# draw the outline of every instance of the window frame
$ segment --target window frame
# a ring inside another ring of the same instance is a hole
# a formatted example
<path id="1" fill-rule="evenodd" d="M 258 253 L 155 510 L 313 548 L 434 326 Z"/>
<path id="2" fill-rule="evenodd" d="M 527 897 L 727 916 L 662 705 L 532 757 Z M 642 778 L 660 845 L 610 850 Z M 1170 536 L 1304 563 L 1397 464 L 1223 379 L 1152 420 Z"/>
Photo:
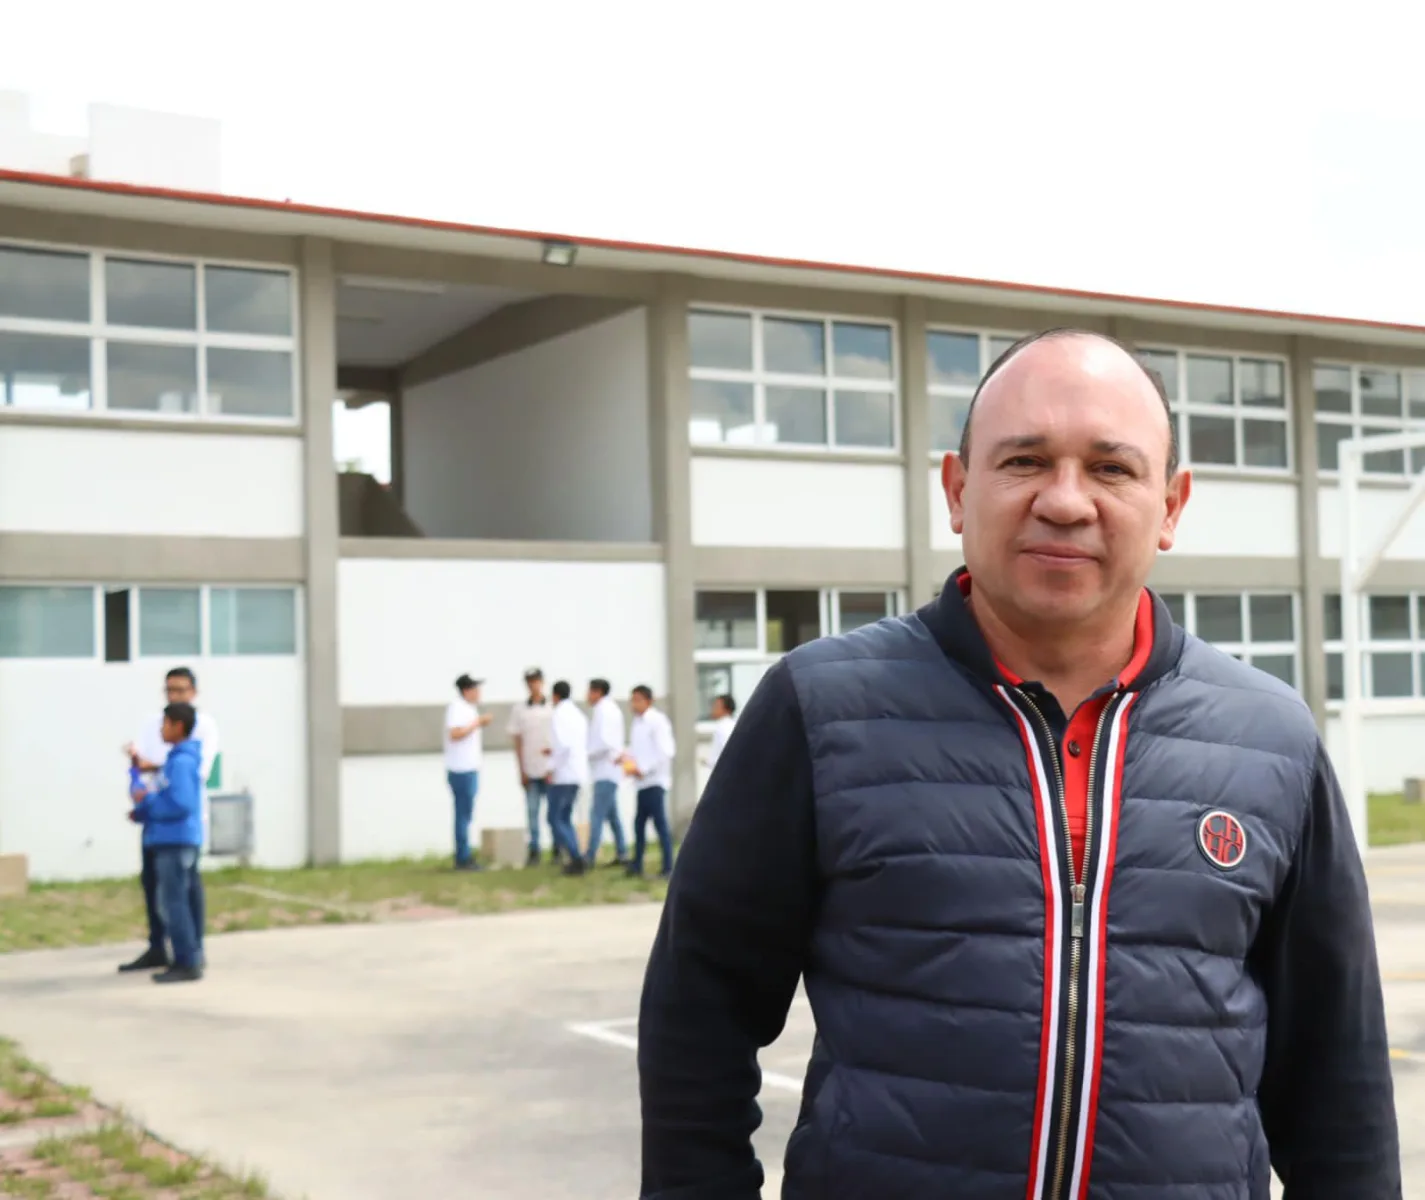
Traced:
<path id="1" fill-rule="evenodd" d="M 5 236 L 0 238 L 0 247 L 81 256 L 88 258 L 90 312 L 86 323 L 0 315 L 0 333 L 87 339 L 89 348 L 91 406 L 86 409 L 12 406 L 0 394 L 0 420 L 7 413 L 42 414 L 48 418 L 82 421 L 150 421 L 156 424 L 221 422 L 262 427 L 299 427 L 303 419 L 300 273 L 296 265 L 118 248 L 105 245 L 76 245 Z M 196 412 L 164 412 L 109 408 L 107 347 L 111 343 L 195 348 L 197 364 L 195 382 L 199 406 Z M 195 327 L 191 330 L 108 324 L 105 265 L 109 259 L 191 267 L 195 270 Z M 289 357 L 293 411 L 284 417 L 210 412 L 207 352 L 208 348 L 284 352 Z M 206 330 L 206 280 L 208 268 L 243 270 L 285 275 L 290 289 L 292 325 L 290 335 L 237 334 Z"/>
<path id="2" fill-rule="evenodd" d="M 1414 714 L 1425 710 L 1425 612 L 1425 590 L 1399 591 L 1391 590 L 1357 595 L 1359 605 L 1358 624 L 1362 669 L 1360 699 L 1364 710 L 1382 713 Z M 1373 691 L 1373 671 L 1371 656 L 1378 653 L 1408 653 L 1411 659 L 1412 691 L 1409 696 L 1374 696 Z M 1410 612 L 1411 632 L 1409 638 L 1375 638 L 1370 623 L 1370 602 L 1371 598 L 1406 598 Z M 1337 714 L 1344 710 L 1344 698 L 1330 695 L 1330 659 L 1339 656 L 1341 660 L 1341 679 L 1344 687 L 1344 637 L 1323 639 L 1323 651 L 1327 666 L 1325 705 L 1328 713 Z M 1323 594 L 1323 607 L 1335 596 L 1340 603 L 1340 592 L 1331 589 Z M 1323 610 L 1323 629 L 1327 614 Z"/>
<path id="3" fill-rule="evenodd" d="M 7 663 L 96 664 L 102 667 L 132 665 L 147 662 L 181 659 L 196 661 L 239 659 L 246 660 L 283 660 L 306 657 L 304 587 L 299 584 L 240 582 L 185 583 L 169 581 L 79 581 L 70 580 L 0 580 L 0 589 L 83 589 L 90 592 L 93 627 L 93 650 L 87 655 L 0 657 L 0 667 Z M 212 650 L 211 595 L 215 589 L 289 591 L 293 596 L 293 652 L 270 654 L 214 654 Z M 155 590 L 199 591 L 200 645 L 196 652 L 148 654 L 142 650 L 140 614 L 142 592 Z M 127 591 L 130 595 L 128 606 L 128 659 L 106 662 L 106 626 L 104 597 L 110 592 Z"/>
<path id="4" fill-rule="evenodd" d="M 1291 362 L 1288 356 L 1268 351 L 1241 351 L 1205 344 L 1145 340 L 1133 342 L 1130 347 L 1133 353 L 1174 354 L 1177 360 L 1176 392 L 1180 399 L 1170 401 L 1182 466 L 1200 472 L 1265 475 L 1285 480 L 1296 477 L 1300 468 L 1295 459 L 1294 430 L 1295 413 Z M 1231 406 L 1192 402 L 1187 399 L 1187 373 L 1186 360 L 1188 356 L 1231 359 L 1233 375 L 1233 400 Z M 1190 419 L 1192 415 L 1214 417 L 1230 416 L 1234 426 L 1234 463 L 1195 462 L 1191 457 Z M 1243 419 L 1263 420 L 1281 424 L 1285 431 L 1286 464 L 1282 467 L 1248 464 L 1243 461 Z M 1281 408 L 1255 407 L 1242 404 L 1242 378 L 1241 365 L 1243 361 L 1275 363 L 1282 370 L 1283 404 Z"/>
<path id="5" fill-rule="evenodd" d="M 768 668 L 784 655 L 767 649 L 767 593 L 779 591 L 817 593 L 820 619 L 820 637 L 835 636 L 834 630 L 840 628 L 840 598 L 843 593 L 858 594 L 881 593 L 885 595 L 887 616 L 903 615 L 906 610 L 905 588 L 888 588 L 866 585 L 824 586 L 820 588 L 770 585 L 753 587 L 708 585 L 695 588 L 695 595 L 702 593 L 754 595 L 756 604 L 757 644 L 755 648 L 733 649 L 695 649 L 693 654 L 695 673 L 702 666 L 719 666 L 758 665 Z M 712 722 L 700 713 L 696 720 L 700 735 L 708 735 L 713 727 Z"/>
<path id="6" fill-rule="evenodd" d="M 1026 336 L 1026 332 L 984 327 L 967 327 L 948 324 L 933 323 L 926 326 L 927 343 L 926 348 L 926 416 L 928 425 L 935 397 L 971 400 L 988 370 L 999 355 L 991 355 L 990 343 L 996 339 L 1003 339 L 1013 343 Z M 935 384 L 932 379 L 929 339 L 937 334 L 978 337 L 979 342 L 980 364 L 977 379 L 973 385 Z M 947 453 L 958 453 L 958 445 L 941 448 L 932 447 L 929 453 L 932 462 L 939 464 Z"/>
<path id="7" fill-rule="evenodd" d="M 689 357 L 688 380 L 749 385 L 753 388 L 753 440 L 749 442 L 698 442 L 691 437 L 691 424 L 686 435 L 692 452 L 767 454 L 785 453 L 850 456 L 875 460 L 899 457 L 903 452 L 902 404 L 903 388 L 899 322 L 895 318 L 851 313 L 763 307 L 690 301 L 685 307 L 684 322 L 701 312 L 749 317 L 752 323 L 752 367 L 748 370 L 695 366 Z M 810 388 L 815 380 L 825 393 L 826 440 L 821 443 L 766 442 L 766 387 Z M 769 319 L 820 323 L 823 327 L 828 373 L 818 376 L 768 372 L 764 366 L 763 320 Z M 834 372 L 834 324 L 881 326 L 889 332 L 891 377 L 885 380 L 835 376 Z M 837 392 L 860 392 L 870 395 L 891 393 L 891 444 L 887 446 L 861 446 L 836 442 L 836 396 Z"/>
<path id="8" fill-rule="evenodd" d="M 1425 367 L 1380 363 L 1367 363 L 1329 358 L 1313 359 L 1310 364 L 1313 377 L 1312 408 L 1319 441 L 1319 430 L 1322 425 L 1348 429 L 1350 438 L 1366 436 L 1364 428 L 1368 425 L 1384 433 L 1425 432 L 1425 417 L 1413 418 L 1407 415 L 1410 402 L 1407 380 L 1410 375 L 1425 376 Z M 1402 415 L 1398 417 L 1366 416 L 1361 413 L 1361 375 L 1364 370 L 1397 374 L 1401 383 Z M 1350 371 L 1351 413 L 1324 412 L 1316 407 L 1315 388 L 1316 369 L 1336 369 Z M 1363 458 L 1361 464 L 1360 478 L 1372 481 L 1406 482 L 1425 469 L 1425 445 L 1403 451 L 1404 471 L 1399 473 L 1367 469 Z M 1319 450 L 1316 471 L 1322 480 L 1339 481 L 1339 467 L 1319 466 Z M 1411 470 L 1412 460 L 1418 456 L 1421 463 L 1419 470 Z"/>
<path id="9" fill-rule="evenodd" d="M 1301 610 L 1302 600 L 1299 591 L 1284 588 L 1222 589 L 1215 588 L 1177 589 L 1162 588 L 1158 594 L 1166 601 L 1169 596 L 1182 597 L 1184 604 L 1184 629 L 1197 637 L 1197 598 L 1203 597 L 1237 596 L 1239 603 L 1239 612 L 1244 636 L 1241 641 L 1207 642 L 1212 646 L 1252 666 L 1255 657 L 1291 657 L 1293 677 L 1290 685 L 1300 693 L 1303 689 L 1303 671 Z M 1252 636 L 1250 599 L 1255 596 L 1288 597 L 1291 603 L 1292 641 L 1260 640 Z"/>

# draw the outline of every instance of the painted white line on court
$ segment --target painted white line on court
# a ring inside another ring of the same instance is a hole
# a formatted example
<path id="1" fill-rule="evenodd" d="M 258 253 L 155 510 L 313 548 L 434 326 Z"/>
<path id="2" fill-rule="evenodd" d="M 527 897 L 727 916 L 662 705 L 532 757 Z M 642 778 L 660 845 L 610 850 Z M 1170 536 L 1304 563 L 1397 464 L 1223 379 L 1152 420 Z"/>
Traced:
<path id="1" fill-rule="evenodd" d="M 637 1018 L 626 1018 L 611 1021 L 571 1023 L 564 1026 L 568 1031 L 590 1039 L 626 1049 L 636 1051 L 638 1044 L 636 1036 L 620 1031 L 612 1026 L 636 1025 Z M 762 1081 L 764 1085 L 799 1094 L 802 1089 L 802 1081 L 790 1076 L 775 1072 L 762 1071 Z"/>

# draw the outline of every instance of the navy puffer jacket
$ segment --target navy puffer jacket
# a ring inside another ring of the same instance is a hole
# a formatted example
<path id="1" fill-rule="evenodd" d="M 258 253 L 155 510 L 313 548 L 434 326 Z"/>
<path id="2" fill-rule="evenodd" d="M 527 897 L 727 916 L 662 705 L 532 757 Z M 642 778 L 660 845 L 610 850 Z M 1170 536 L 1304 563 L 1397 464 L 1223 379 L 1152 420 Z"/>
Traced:
<path id="1" fill-rule="evenodd" d="M 784 1200 L 1267 1200 L 1274 1163 L 1294 1200 L 1398 1200 L 1398 1146 L 1380 985 L 1363 870 L 1311 713 L 1292 689 L 1183 633 L 1157 601 L 1153 650 L 1134 683 L 1111 691 L 1091 748 L 1087 849 L 1080 871 L 1071 864 L 1060 792 L 1062 714 L 1042 690 L 1011 685 L 996 667 L 954 582 L 920 613 L 800 647 L 771 670 L 739 721 L 702 799 L 676 870 L 644 986 L 639 1054 L 644 1120 L 643 1195 L 651 1200 L 751 1200 L 763 1180 L 749 1140 L 759 1120 L 755 1051 L 777 1037 L 801 976 L 818 1025 L 798 1126 L 786 1151 Z"/>

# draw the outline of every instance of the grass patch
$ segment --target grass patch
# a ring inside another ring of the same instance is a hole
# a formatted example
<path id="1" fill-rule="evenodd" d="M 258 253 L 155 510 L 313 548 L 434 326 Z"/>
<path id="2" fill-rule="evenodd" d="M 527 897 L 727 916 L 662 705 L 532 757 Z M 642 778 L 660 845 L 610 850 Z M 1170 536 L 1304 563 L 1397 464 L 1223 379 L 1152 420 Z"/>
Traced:
<path id="1" fill-rule="evenodd" d="M 15 1043 L 7 1039 L 0 1039 L 0 1125 L 18 1125 L 34 1119 L 74 1116 L 89 1099 L 88 1090 L 81 1088 L 64 1086 L 56 1082 L 39 1066 L 26 1057 Z"/>
<path id="2" fill-rule="evenodd" d="M 102 1200 L 148 1200 L 160 1196 L 177 1200 L 267 1200 L 270 1194 L 264 1180 L 258 1175 L 233 1176 L 196 1157 L 190 1156 L 154 1141 L 141 1130 L 117 1120 L 91 1133 L 46 1139 L 33 1147 L 33 1161 L 45 1169 L 49 1182 L 81 1184 Z M 4 1186 L 13 1187 L 10 1179 L 4 1179 Z"/>
<path id="3" fill-rule="evenodd" d="M 1371 794 L 1368 799 L 1368 839 L 1371 846 L 1386 846 L 1420 842 L 1425 842 L 1425 803 L 1406 803 L 1401 794 Z"/>
<path id="4" fill-rule="evenodd" d="M 307 925 L 389 920 L 415 909 L 441 909 L 463 914 L 499 912 L 517 909 L 662 900 L 666 885 L 659 879 L 629 880 L 620 870 L 602 866 L 578 878 L 565 878 L 551 865 L 470 873 L 451 871 L 448 858 L 434 857 L 285 870 L 229 868 L 205 872 L 208 934 Z M 132 941 L 144 936 L 145 918 L 136 867 L 134 878 L 33 885 L 26 896 L 0 899 L 0 953 Z M 651 866 L 659 862 L 655 847 Z"/>

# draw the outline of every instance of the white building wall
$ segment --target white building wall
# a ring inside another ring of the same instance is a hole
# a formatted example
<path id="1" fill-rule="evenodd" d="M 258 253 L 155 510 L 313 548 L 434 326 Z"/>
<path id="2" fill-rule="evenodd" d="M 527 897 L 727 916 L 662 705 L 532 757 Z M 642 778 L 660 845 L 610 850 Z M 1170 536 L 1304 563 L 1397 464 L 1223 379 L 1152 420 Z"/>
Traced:
<path id="1" fill-rule="evenodd" d="M 1296 484 L 1287 483 L 1202 479 L 1194 481 L 1192 492 L 1178 528 L 1173 554 L 1218 557 L 1296 557 L 1299 551 Z M 957 550 L 961 539 L 951 530 L 948 507 L 937 466 L 931 470 L 930 494 L 932 547 L 938 550 Z"/>
<path id="2" fill-rule="evenodd" d="M 437 754 L 347 756 L 342 763 L 342 861 L 451 854 L 453 845 L 453 808 L 441 756 Z M 477 848 L 484 829 L 526 829 L 527 822 L 525 802 L 513 753 L 509 751 L 487 752 L 480 774 L 471 839 Z M 618 807 L 630 845 L 636 792 L 630 783 L 620 786 Z M 573 816 L 576 825 L 588 821 L 592 789 L 582 788 Z M 547 853 L 552 844 L 543 806 L 540 821 L 540 846 Z M 656 847 L 651 865 L 646 857 L 644 866 L 657 869 Z M 607 827 L 603 836 L 604 844 L 613 844 Z"/>
<path id="3" fill-rule="evenodd" d="M 1386 487 L 1367 485 L 1358 489 L 1359 523 L 1357 534 L 1360 555 L 1369 554 L 1377 541 L 1397 519 L 1405 504 L 1407 491 L 1404 487 Z M 1339 488 L 1334 483 L 1323 482 L 1319 492 L 1320 553 L 1327 558 L 1340 557 L 1343 517 Z M 1390 559 L 1425 559 L 1425 505 L 1412 516 L 1385 556 Z"/>
<path id="4" fill-rule="evenodd" d="M 692 460 L 692 538 L 694 545 L 727 546 L 902 549 L 905 545 L 904 469 L 899 464 L 830 462 L 826 463 L 695 454 Z"/>
<path id="5" fill-rule="evenodd" d="M 163 704 L 163 675 L 172 662 L 151 659 L 128 663 L 50 660 L 0 660 L 0 722 L 5 753 L 0 753 L 0 852 L 28 854 L 31 876 L 41 880 L 136 875 L 139 864 L 139 830 L 126 819 L 128 778 L 124 747 Z M 299 866 L 307 856 L 305 677 L 302 658 L 224 658 L 187 659 L 198 677 L 200 705 L 214 714 L 222 739 L 222 792 L 251 789 L 255 805 L 256 863 L 272 867 Z"/>
<path id="6" fill-rule="evenodd" d="M 463 670 L 487 680 L 482 697 L 490 702 L 515 701 L 524 694 L 523 672 L 529 665 L 541 665 L 548 683 L 565 677 L 578 689 L 594 676 L 607 677 L 620 697 L 640 682 L 660 693 L 667 685 L 663 567 L 660 563 L 379 559 L 344 559 L 339 563 L 340 695 L 343 705 L 428 705 L 446 702 L 453 694 L 453 681 Z"/>
<path id="7" fill-rule="evenodd" d="M 1362 760 L 1367 790 L 1371 792 L 1397 793 L 1401 791 L 1406 777 L 1425 777 L 1425 705 L 1414 702 L 1415 711 L 1380 712 L 1366 715 L 1362 723 Z M 1328 715 L 1326 731 L 1327 749 L 1339 772 L 1345 749 L 1344 727 L 1339 715 Z"/>
<path id="8" fill-rule="evenodd" d="M 0 529 L 31 532 L 252 537 L 298 537 L 305 531 L 302 444 L 298 437 L 118 430 L 95 425 L 66 428 L 7 425 L 0 439 Z"/>
<path id="9" fill-rule="evenodd" d="M 462 670 L 486 678 L 482 697 L 487 703 L 512 702 L 524 696 L 523 670 L 540 665 L 548 683 L 568 678 L 579 701 L 591 676 L 607 677 L 621 700 L 636 683 L 647 683 L 658 695 L 667 689 L 663 567 L 660 563 L 345 559 L 340 563 L 341 693 L 343 705 L 439 705 L 453 696 L 453 680 Z M 452 844 L 451 803 L 440 754 L 348 755 L 342 764 L 342 856 L 347 860 L 449 852 Z M 512 752 L 490 751 L 482 769 L 473 836 L 486 828 L 525 828 L 524 800 Z M 620 791 L 620 811 L 631 829 L 634 790 L 626 784 Z M 585 789 L 575 820 L 586 819 L 590 796 Z"/>
<path id="10" fill-rule="evenodd" d="M 653 539 L 646 314 L 638 309 L 410 390 L 402 398 L 406 510 L 429 537 L 648 542 Z"/>

